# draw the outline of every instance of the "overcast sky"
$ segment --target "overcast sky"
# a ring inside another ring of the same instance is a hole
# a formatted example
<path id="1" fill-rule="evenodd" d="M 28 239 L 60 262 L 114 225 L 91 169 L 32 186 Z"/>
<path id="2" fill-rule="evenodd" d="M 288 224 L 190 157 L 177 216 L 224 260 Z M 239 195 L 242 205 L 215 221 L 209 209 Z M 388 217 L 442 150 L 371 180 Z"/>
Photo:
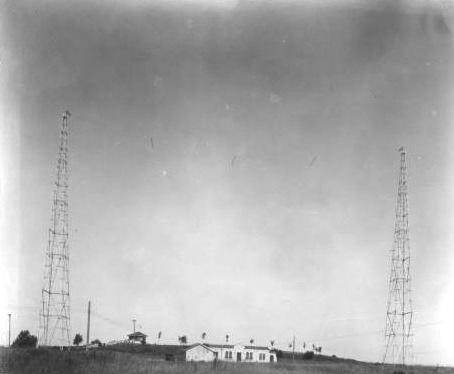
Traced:
<path id="1" fill-rule="evenodd" d="M 61 114 L 66 108 L 71 111 L 70 159 L 71 277 L 72 334 L 85 332 L 87 300 L 92 299 L 92 337 L 106 341 L 123 338 L 132 331 L 132 318 L 152 343 L 160 330 L 165 342 L 174 343 L 185 333 L 193 343 L 206 331 L 208 342 L 222 342 L 227 333 L 233 342 L 267 343 L 274 338 L 278 347 L 286 348 L 295 334 L 299 350 L 303 342 L 321 345 L 325 353 L 373 361 L 381 361 L 396 196 L 400 145 L 408 147 L 409 191 L 416 362 L 453 365 L 454 274 L 452 93 L 453 83 L 453 10 L 449 2 L 366 1 L 327 2 L 251 1 L 184 2 L 4 1 L 1 6 L 1 254 L 0 345 L 7 342 L 7 313 L 12 313 L 13 335 L 26 328 L 36 333 Z"/>

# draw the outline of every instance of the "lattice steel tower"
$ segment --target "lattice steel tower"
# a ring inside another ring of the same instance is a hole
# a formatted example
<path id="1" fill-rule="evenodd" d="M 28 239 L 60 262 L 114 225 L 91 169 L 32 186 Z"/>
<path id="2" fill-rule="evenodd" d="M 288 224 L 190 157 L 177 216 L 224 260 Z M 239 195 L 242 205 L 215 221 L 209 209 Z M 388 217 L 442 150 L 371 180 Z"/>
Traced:
<path id="1" fill-rule="evenodd" d="M 389 290 L 387 308 L 385 334 L 386 345 L 383 360 L 384 363 L 390 363 L 405 366 L 412 353 L 412 321 L 413 315 L 411 295 L 410 252 L 408 216 L 407 185 L 407 178 L 408 174 L 407 169 L 406 151 L 402 146 L 399 150 L 400 154 L 400 167 L 398 187 L 394 241 L 391 253 L 391 268 L 389 280 Z"/>
<path id="2" fill-rule="evenodd" d="M 48 243 L 45 256 L 44 280 L 42 291 L 42 305 L 40 315 L 39 338 L 39 346 L 70 346 L 70 307 L 69 278 L 68 215 L 68 140 L 69 136 L 68 119 L 70 114 L 67 110 L 63 115 L 60 136 L 60 144 L 58 152 L 55 186 L 53 195 L 51 219 L 48 234 Z"/>

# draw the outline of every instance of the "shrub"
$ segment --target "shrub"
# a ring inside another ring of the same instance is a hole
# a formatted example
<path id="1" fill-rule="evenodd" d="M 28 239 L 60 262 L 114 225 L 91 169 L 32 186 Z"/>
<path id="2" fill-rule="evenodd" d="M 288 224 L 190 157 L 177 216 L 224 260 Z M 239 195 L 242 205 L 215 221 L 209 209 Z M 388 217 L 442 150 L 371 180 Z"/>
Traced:
<path id="1" fill-rule="evenodd" d="M 90 344 L 96 344 L 100 347 L 102 346 L 102 342 L 98 339 L 94 339 L 96 340 L 92 340 Z"/>
<path id="2" fill-rule="evenodd" d="M 314 356 L 314 352 L 312 351 L 306 351 L 308 352 L 304 352 L 302 357 L 303 357 L 304 360 L 308 360 L 313 358 Z"/>
<path id="3" fill-rule="evenodd" d="M 74 345 L 78 346 L 83 340 L 82 335 L 78 333 L 77 333 L 74 338 L 73 343 Z"/>
<path id="4" fill-rule="evenodd" d="M 19 348 L 35 348 L 37 344 L 37 337 L 33 335 L 32 336 L 28 330 L 22 330 L 14 341 L 12 345 L 12 347 Z"/>

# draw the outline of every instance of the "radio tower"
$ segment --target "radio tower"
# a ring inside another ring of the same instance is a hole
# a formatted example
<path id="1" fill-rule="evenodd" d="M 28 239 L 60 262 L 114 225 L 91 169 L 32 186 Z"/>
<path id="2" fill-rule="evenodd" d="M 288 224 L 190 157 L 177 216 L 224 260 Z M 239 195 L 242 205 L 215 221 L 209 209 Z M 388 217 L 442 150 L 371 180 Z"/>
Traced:
<path id="1" fill-rule="evenodd" d="M 57 169 L 55 185 L 53 196 L 51 220 L 48 235 L 48 245 L 46 250 L 45 259 L 44 279 L 42 291 L 42 308 L 40 314 L 39 339 L 39 346 L 70 346 L 70 310 L 69 287 L 69 259 L 68 236 L 68 139 L 69 135 L 68 120 L 70 114 L 67 110 L 63 115 L 60 136 L 60 144 L 57 159 Z"/>
<path id="2" fill-rule="evenodd" d="M 404 367 L 407 363 L 407 359 L 412 353 L 412 319 L 413 315 L 411 295 L 410 254 L 408 216 L 407 185 L 407 170 L 406 151 L 402 146 L 399 150 L 400 154 L 400 167 L 398 191 L 397 198 L 396 217 L 393 247 L 391 251 L 391 270 L 389 280 L 389 290 L 387 308 L 385 334 L 386 345 L 383 359 L 383 363 L 390 363 Z"/>

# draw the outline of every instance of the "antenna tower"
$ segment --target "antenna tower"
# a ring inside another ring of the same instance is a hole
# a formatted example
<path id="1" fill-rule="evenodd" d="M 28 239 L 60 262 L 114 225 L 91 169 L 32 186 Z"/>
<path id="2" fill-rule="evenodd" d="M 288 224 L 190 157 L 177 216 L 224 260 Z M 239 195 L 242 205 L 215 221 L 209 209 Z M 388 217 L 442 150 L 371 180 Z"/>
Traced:
<path id="1" fill-rule="evenodd" d="M 69 130 L 68 125 L 69 111 L 65 111 L 63 115 L 60 136 L 60 145 L 58 150 L 55 186 L 53 195 L 51 219 L 48 234 L 48 244 L 45 256 L 44 281 L 42 291 L 42 301 L 38 339 L 41 346 L 70 346 L 70 313 L 69 274 L 68 219 L 68 144 Z"/>
<path id="2" fill-rule="evenodd" d="M 404 367 L 412 353 L 412 321 L 413 315 L 411 295 L 410 258 L 409 231 L 408 221 L 407 180 L 408 174 L 407 169 L 406 150 L 402 146 L 399 150 L 400 154 L 400 167 L 397 198 L 396 217 L 393 246 L 391 252 L 391 268 L 389 280 L 389 289 L 387 305 L 385 336 L 386 345 L 383 359 L 383 363 L 390 363 Z"/>

